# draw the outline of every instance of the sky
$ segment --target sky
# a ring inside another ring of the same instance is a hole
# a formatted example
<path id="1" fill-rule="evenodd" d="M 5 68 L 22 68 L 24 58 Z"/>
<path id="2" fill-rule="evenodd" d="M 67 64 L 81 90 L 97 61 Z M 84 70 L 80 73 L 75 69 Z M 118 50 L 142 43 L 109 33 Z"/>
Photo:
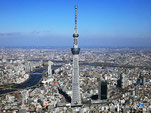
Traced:
<path id="1" fill-rule="evenodd" d="M 74 31 L 74 5 L 77 4 L 78 6 L 78 21 L 79 43 L 79 47 L 151 47 L 151 0 L 0 0 L 0 47 L 21 47 L 25 46 L 36 47 L 72 47 L 73 43 L 73 39 L 72 35 Z"/>

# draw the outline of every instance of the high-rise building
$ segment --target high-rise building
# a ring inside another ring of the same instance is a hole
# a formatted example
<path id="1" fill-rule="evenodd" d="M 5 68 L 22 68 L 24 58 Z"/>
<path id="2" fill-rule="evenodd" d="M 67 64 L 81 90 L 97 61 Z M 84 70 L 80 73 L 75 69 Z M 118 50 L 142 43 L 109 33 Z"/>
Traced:
<path id="1" fill-rule="evenodd" d="M 99 87 L 98 91 L 99 95 L 98 93 L 98 97 L 100 100 L 104 100 L 108 98 L 108 93 L 107 88 L 108 90 L 107 83 L 106 81 L 101 81 L 100 83 L 99 81 L 99 85 L 98 89 Z"/>
<path id="2" fill-rule="evenodd" d="M 121 73 L 120 78 L 117 82 L 117 86 L 123 89 L 128 86 L 128 82 L 127 79 L 126 74 L 122 74 Z"/>
<path id="3" fill-rule="evenodd" d="M 79 56 L 80 48 L 78 48 L 78 38 L 79 36 L 77 28 L 77 6 L 75 6 L 75 25 L 73 37 L 74 39 L 73 48 L 71 48 L 71 49 L 73 56 L 73 70 L 72 74 L 73 72 L 72 77 L 72 98 L 71 105 L 73 106 L 77 106 L 81 105 L 81 99 L 80 90 L 79 75 Z"/>
<path id="4" fill-rule="evenodd" d="M 144 76 L 139 76 L 139 78 L 137 80 L 137 84 L 140 85 L 145 85 L 145 81 L 146 81 Z"/>
<path id="5" fill-rule="evenodd" d="M 48 76 L 51 76 L 52 74 L 52 68 L 53 62 L 52 61 L 48 61 Z"/>
<path id="6" fill-rule="evenodd" d="M 27 73 L 32 71 L 31 66 L 31 64 L 29 60 L 28 62 L 26 62 L 25 66 L 25 70 Z"/>
<path id="7" fill-rule="evenodd" d="M 144 76 L 142 76 L 141 80 L 142 78 L 142 85 L 145 85 L 146 80 Z"/>
<path id="8" fill-rule="evenodd" d="M 120 77 L 121 84 L 121 88 L 125 88 L 126 76 L 125 74 L 121 74 Z"/>

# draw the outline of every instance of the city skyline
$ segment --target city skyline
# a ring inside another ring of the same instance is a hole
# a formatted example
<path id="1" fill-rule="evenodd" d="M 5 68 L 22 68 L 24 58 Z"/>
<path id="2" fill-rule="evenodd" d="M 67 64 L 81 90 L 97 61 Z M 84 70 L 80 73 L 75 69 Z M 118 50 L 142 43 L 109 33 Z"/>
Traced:
<path id="1" fill-rule="evenodd" d="M 0 12 L 1 16 L 0 21 L 0 43 L 1 47 L 18 47 L 27 46 L 39 47 L 43 46 L 56 47 L 62 46 L 67 47 L 72 47 L 72 35 L 74 24 L 74 9 L 74 5 L 77 4 L 79 9 L 78 14 L 78 23 L 80 34 L 79 41 L 80 41 L 79 45 L 82 47 L 151 47 L 149 42 L 151 41 L 151 33 L 150 29 L 151 21 L 150 23 L 151 17 L 150 13 L 151 7 L 151 1 L 147 0 L 121 0 L 123 1 L 115 0 L 114 2 L 111 0 L 97 0 L 85 1 L 87 0 L 79 1 L 73 1 L 69 0 L 59 1 L 60 0 L 52 1 L 44 0 L 46 1 L 39 0 L 37 3 L 36 0 L 24 0 L 20 1 L 16 0 L 11 1 L 9 0 L 0 0 Z"/>

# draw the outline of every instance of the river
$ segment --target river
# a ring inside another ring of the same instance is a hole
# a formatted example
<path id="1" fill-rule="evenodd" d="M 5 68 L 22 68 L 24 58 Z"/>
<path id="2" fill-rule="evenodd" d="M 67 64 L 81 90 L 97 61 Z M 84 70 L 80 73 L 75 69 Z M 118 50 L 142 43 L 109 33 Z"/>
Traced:
<path id="1" fill-rule="evenodd" d="M 0 91 L 0 95 L 8 93 L 22 89 L 24 89 L 29 88 L 38 84 L 42 79 L 42 75 L 43 71 L 48 70 L 46 69 L 42 69 L 38 70 L 34 72 L 30 75 L 28 80 L 25 82 L 16 87 L 12 88 L 14 89 L 2 90 Z M 60 65 L 53 66 L 53 70 L 54 69 L 61 67 L 61 65 Z"/>
<path id="2" fill-rule="evenodd" d="M 22 89 L 30 88 L 31 87 L 36 85 L 41 81 L 42 77 L 43 70 L 44 71 L 47 69 L 40 69 L 42 70 L 38 70 L 32 73 L 27 81 L 16 87 L 12 89 L 4 90 L 0 91 L 0 95 L 8 93 Z M 80 65 L 84 65 L 95 66 L 110 67 L 120 67 L 118 66 L 109 66 L 105 65 L 93 64 L 92 64 L 85 63 Z M 53 66 L 53 70 L 54 69 L 61 67 L 61 65 L 55 65 L 57 66 Z M 131 67 L 122 67 L 125 68 L 133 68 Z M 40 74 L 37 74 L 38 73 Z"/>
<path id="3" fill-rule="evenodd" d="M 42 79 L 42 72 L 46 69 L 42 69 L 34 72 L 30 75 L 28 80 L 20 85 L 10 90 L 11 89 L 5 90 L 0 91 L 0 95 L 12 92 L 12 91 L 16 91 L 21 89 L 25 89 L 29 87 L 34 86 Z M 35 74 L 38 73 L 40 74 Z"/>

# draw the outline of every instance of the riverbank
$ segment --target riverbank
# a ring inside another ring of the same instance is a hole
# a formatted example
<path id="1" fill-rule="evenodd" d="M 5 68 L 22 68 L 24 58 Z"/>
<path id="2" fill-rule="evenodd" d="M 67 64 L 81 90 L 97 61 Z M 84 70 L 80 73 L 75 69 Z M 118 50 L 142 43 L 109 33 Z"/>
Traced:
<path id="1" fill-rule="evenodd" d="M 29 79 L 23 83 L 18 85 L 15 87 L 14 87 L 11 89 L 4 90 L 0 91 L 0 95 L 4 95 L 12 92 L 19 91 L 20 90 L 29 88 L 34 87 L 41 82 L 42 78 L 42 74 L 45 69 L 41 69 L 39 70 L 38 70 L 34 72 L 30 75 Z"/>
<path id="2" fill-rule="evenodd" d="M 29 79 L 25 82 L 21 84 L 20 84 L 17 86 L 11 89 L 0 91 L 0 95 L 5 95 L 9 93 L 13 93 L 12 92 L 14 93 L 15 91 L 19 91 L 23 89 L 27 89 L 35 87 L 42 81 L 42 77 L 44 73 L 47 69 L 47 67 L 43 67 L 45 68 L 42 68 L 33 72 L 32 74 L 31 72 Z M 52 69 L 56 69 L 62 66 L 60 65 L 56 65 L 52 67 L 54 68 Z"/>
<path id="3" fill-rule="evenodd" d="M 43 69 L 41 68 L 38 69 L 33 71 L 34 72 L 28 73 L 29 75 L 27 79 L 23 82 L 19 83 L 20 84 L 15 83 L 2 85 L 0 87 L 0 91 L 7 90 L 13 90 L 14 88 L 19 86 L 23 84 L 28 81 L 32 73 L 35 73 L 37 71 Z"/>
<path id="4" fill-rule="evenodd" d="M 17 84 L 13 83 L 11 84 L 1 85 L 0 87 L 0 91 L 5 90 L 7 90 L 12 89 L 12 88 L 17 86 L 21 84 Z M 28 79 L 25 81 L 24 81 L 25 83 Z"/>

